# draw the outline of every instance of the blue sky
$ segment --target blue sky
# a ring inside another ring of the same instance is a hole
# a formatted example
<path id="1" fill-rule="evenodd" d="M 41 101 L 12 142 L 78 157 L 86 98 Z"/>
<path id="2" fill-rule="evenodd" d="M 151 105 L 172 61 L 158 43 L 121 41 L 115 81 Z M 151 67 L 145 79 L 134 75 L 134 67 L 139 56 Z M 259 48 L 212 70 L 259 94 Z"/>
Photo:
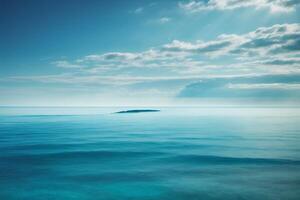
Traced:
<path id="1" fill-rule="evenodd" d="M 300 2 L 296 0 L 251 0 L 247 1 L 227 0 L 199 0 L 189 1 L 181 0 L 150 1 L 136 0 L 127 1 L 59 0 L 0 0 L 0 21 L 1 25 L 0 38 L 0 105 L 78 105 L 82 106 L 105 105 L 188 105 L 192 102 L 196 104 L 214 101 L 237 101 L 241 102 L 256 101 L 298 101 L 300 96 Z"/>

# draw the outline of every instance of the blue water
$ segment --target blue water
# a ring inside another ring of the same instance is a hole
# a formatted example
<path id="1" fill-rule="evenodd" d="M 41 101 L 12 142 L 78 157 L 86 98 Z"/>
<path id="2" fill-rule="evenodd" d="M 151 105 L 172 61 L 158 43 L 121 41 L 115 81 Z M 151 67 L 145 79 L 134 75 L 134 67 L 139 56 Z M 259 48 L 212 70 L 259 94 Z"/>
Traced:
<path id="1" fill-rule="evenodd" d="M 194 199 L 300 199 L 300 108 L 248 108 L 242 107 L 220 108 L 160 108 L 162 112 L 152 113 L 122 114 L 111 114 L 125 108 L 17 108 L 1 107 L 0 115 L 0 199 L 7 200 L 66 200 L 70 199 L 91 200 L 127 200 L 161 199 L 165 200 Z"/>

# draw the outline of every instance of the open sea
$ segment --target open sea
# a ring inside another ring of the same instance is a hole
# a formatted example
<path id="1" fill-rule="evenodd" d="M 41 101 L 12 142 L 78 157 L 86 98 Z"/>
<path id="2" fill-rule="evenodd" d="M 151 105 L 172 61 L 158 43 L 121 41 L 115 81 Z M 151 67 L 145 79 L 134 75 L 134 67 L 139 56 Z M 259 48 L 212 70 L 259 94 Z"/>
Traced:
<path id="1" fill-rule="evenodd" d="M 114 114 L 114 112 L 129 108 L 107 107 L 84 108 L 64 107 L 0 107 L 0 200 L 7 200 L 153 200 L 160 199 L 164 200 L 229 199 L 250 200 L 261 199 L 300 200 L 300 108 L 207 107 L 173 107 L 159 108 L 162 112 L 125 114 Z"/>

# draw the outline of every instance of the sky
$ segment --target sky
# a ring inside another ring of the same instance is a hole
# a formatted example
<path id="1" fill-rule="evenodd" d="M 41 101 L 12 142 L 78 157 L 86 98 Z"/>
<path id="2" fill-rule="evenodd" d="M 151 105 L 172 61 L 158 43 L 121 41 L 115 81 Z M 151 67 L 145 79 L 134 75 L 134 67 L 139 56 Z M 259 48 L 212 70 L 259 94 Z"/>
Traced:
<path id="1" fill-rule="evenodd" d="M 300 102 L 300 0 L 160 0 L 124 0 L 120 1 L 100 0 L 0 0 L 0 105 L 5 106 L 143 106 L 194 105 L 230 103 L 269 102 L 281 103 Z"/>

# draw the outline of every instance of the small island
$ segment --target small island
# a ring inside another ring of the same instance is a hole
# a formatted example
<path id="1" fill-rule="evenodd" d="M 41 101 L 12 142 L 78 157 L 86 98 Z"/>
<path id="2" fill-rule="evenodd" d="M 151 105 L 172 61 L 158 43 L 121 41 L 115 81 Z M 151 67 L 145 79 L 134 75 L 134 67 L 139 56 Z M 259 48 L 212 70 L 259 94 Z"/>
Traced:
<path id="1" fill-rule="evenodd" d="M 115 112 L 115 113 L 120 114 L 124 114 L 129 113 L 127 114 L 133 113 L 137 113 L 152 112 L 160 112 L 160 110 L 150 109 L 136 109 L 132 110 L 128 110 Z"/>

